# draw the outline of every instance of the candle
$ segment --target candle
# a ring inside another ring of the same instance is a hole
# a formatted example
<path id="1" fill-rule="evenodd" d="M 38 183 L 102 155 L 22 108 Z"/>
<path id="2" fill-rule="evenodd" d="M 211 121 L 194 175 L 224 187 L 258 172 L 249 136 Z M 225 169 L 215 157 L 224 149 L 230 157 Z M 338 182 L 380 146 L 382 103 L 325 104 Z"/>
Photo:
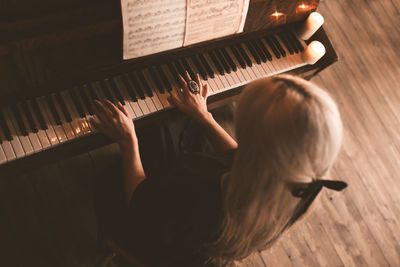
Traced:
<path id="1" fill-rule="evenodd" d="M 303 26 L 299 29 L 298 36 L 304 40 L 308 40 L 322 25 L 324 23 L 324 19 L 320 13 L 316 12 L 312 12 L 308 17 L 305 22 Z"/>
<path id="2" fill-rule="evenodd" d="M 307 47 L 304 51 L 302 55 L 303 60 L 308 64 L 312 65 L 316 63 L 319 59 L 323 57 L 326 51 L 324 46 L 321 42 L 317 41 L 312 41 Z"/>
<path id="3" fill-rule="evenodd" d="M 281 24 L 285 24 L 286 22 L 286 15 L 283 13 L 276 11 L 270 15 L 270 19 L 272 22 L 274 26 L 279 26 Z"/>

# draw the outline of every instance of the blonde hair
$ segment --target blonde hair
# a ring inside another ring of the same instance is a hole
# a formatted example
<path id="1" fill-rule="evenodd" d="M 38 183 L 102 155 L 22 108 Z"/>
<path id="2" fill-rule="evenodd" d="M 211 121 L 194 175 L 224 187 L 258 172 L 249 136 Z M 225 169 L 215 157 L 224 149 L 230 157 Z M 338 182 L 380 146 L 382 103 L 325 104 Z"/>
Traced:
<path id="1" fill-rule="evenodd" d="M 220 265 L 244 258 L 256 251 L 264 249 L 273 243 L 279 236 L 290 219 L 298 200 L 292 196 L 288 185 L 292 183 L 309 183 L 312 179 L 323 177 L 333 163 L 340 149 L 342 141 L 342 124 L 336 104 L 328 94 L 317 86 L 300 78 L 288 75 L 282 75 L 271 78 L 260 79 L 250 84 L 245 88 L 237 107 L 236 114 L 236 133 L 238 141 L 238 147 L 231 171 L 225 175 L 222 185 L 223 205 L 225 213 L 220 236 L 209 248 L 211 260 Z"/>

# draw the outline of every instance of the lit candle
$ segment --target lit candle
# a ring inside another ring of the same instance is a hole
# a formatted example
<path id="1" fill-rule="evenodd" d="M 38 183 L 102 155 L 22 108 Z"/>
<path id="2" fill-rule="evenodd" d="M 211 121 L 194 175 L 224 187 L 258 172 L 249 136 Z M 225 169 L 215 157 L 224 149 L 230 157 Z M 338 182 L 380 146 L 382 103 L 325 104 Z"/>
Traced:
<path id="1" fill-rule="evenodd" d="M 271 19 L 271 22 L 272 20 L 274 26 L 277 26 L 281 24 L 285 24 L 286 22 L 286 15 L 283 13 L 276 11 L 270 15 Z"/>
<path id="2" fill-rule="evenodd" d="M 308 40 L 322 25 L 324 23 L 324 19 L 322 15 L 317 12 L 312 12 L 308 17 L 305 22 L 303 26 L 299 29 L 298 36 L 304 40 Z"/>
<path id="3" fill-rule="evenodd" d="M 304 62 L 311 65 L 315 64 L 319 59 L 323 57 L 326 51 L 324 46 L 321 42 L 317 41 L 312 41 L 307 47 L 304 51 L 302 55 Z"/>

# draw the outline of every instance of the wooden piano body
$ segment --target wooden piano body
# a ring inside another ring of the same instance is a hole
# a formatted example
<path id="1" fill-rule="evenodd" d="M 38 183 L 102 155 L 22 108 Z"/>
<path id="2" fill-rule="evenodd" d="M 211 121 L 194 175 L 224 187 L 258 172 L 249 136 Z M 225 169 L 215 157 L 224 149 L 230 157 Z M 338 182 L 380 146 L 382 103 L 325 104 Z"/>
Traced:
<path id="1" fill-rule="evenodd" d="M 9 0 L 2 3 L 0 15 L 4 20 L 0 25 L 1 38 L 0 45 L 0 110 L 12 104 L 61 91 L 78 85 L 85 84 L 130 71 L 172 61 L 178 58 L 187 57 L 218 48 L 264 36 L 272 35 L 287 31 L 295 31 L 310 12 L 318 6 L 318 1 L 287 1 L 251 0 L 243 33 L 190 46 L 126 61 L 122 61 L 122 31 L 121 8 L 118 0 L 55 1 L 43 0 L 37 2 L 25 0 L 17 3 Z M 0 164 L 0 172 L 21 171 L 56 160 L 86 151 L 112 142 L 101 134 L 92 133 L 85 136 L 50 147 L 38 153 Z M 312 66 L 308 65 L 293 69 L 288 72 L 307 78 L 311 77 L 337 60 L 337 56 L 322 27 L 309 41 L 318 40 L 323 43 L 327 51 L 324 57 Z M 135 124 L 137 128 L 158 124 L 181 114 L 175 108 L 169 108 L 136 119 Z M 208 101 L 210 108 L 232 101 L 242 89 L 243 85 L 211 96 Z M 286 24 L 276 26 L 269 15 L 277 9 L 287 15 Z M 295 9 L 303 3 L 314 8 L 300 14 Z M 0 126 L 0 139 L 5 140 Z"/>

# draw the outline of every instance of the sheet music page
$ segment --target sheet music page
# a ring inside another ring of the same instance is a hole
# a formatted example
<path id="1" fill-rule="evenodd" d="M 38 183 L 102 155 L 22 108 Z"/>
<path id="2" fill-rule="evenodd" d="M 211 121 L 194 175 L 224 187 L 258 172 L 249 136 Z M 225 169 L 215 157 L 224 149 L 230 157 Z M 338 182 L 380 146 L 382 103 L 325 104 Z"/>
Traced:
<path id="1" fill-rule="evenodd" d="M 224 36 L 237 33 L 240 29 L 242 18 L 242 13 L 244 10 L 245 0 L 186 0 L 188 1 L 186 16 L 186 29 L 184 45 L 188 45 Z"/>
<path id="2" fill-rule="evenodd" d="M 176 48 L 181 47 L 183 43 L 185 31 L 186 11 L 186 0 L 121 0 L 124 36 L 123 37 L 123 58 L 128 59 L 142 56 Z"/>

